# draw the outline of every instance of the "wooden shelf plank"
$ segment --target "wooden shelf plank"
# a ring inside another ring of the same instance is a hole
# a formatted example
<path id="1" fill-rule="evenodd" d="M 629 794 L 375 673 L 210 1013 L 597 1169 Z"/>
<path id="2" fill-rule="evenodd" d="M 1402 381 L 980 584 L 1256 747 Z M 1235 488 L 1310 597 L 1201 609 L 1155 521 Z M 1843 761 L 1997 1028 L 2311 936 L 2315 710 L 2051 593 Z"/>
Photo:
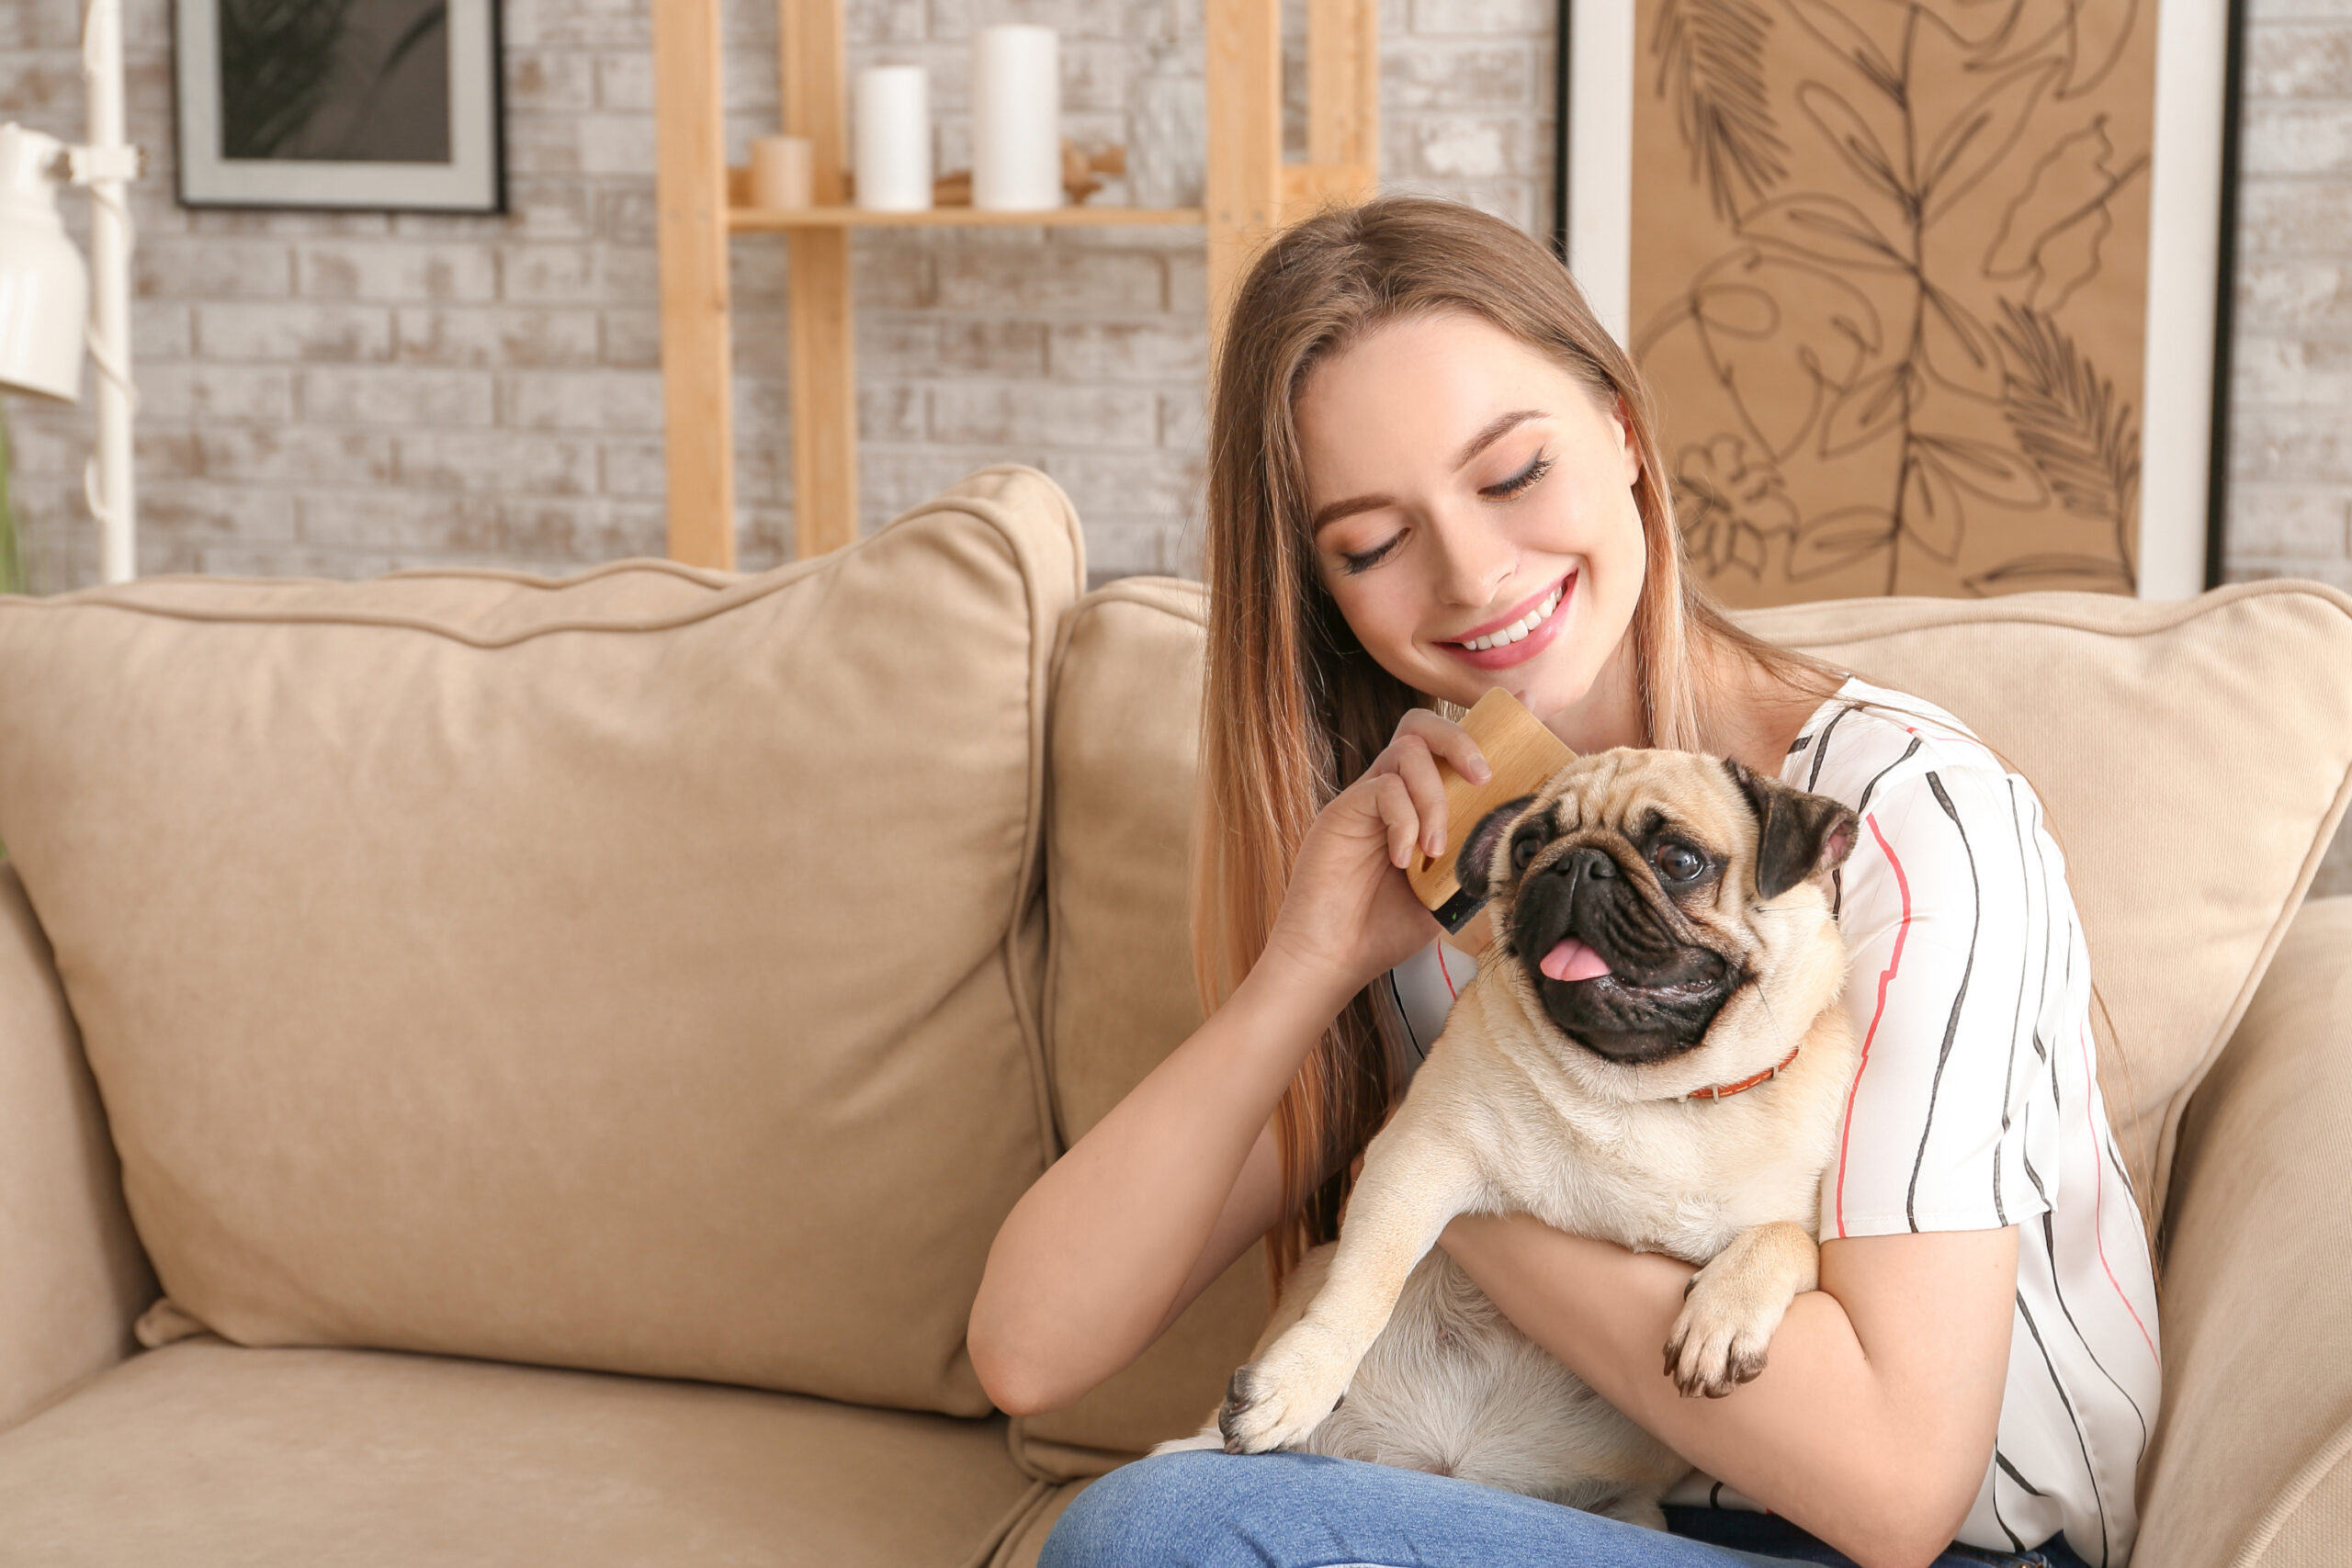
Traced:
<path id="1" fill-rule="evenodd" d="M 876 211 L 843 206 L 817 206 L 804 209 L 763 209 L 739 206 L 729 209 L 729 226 L 736 232 L 871 226 L 1082 226 L 1201 224 L 1205 220 L 1203 209 L 1080 206 L 1027 211 L 1009 211 L 962 207 L 945 207 L 910 211 Z"/>

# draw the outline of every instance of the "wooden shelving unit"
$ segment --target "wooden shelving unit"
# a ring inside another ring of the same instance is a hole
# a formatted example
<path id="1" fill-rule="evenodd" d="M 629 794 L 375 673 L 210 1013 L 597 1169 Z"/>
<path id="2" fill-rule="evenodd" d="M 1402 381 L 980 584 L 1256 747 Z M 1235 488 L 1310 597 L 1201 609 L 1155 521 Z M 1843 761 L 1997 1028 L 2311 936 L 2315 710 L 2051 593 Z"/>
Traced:
<path id="1" fill-rule="evenodd" d="M 733 233 L 779 231 L 786 234 L 788 371 L 791 376 L 797 552 L 806 558 L 851 542 L 858 531 L 851 230 L 869 226 L 1197 224 L 1204 231 L 1211 339 L 1254 247 L 1283 222 L 1327 202 L 1361 200 L 1374 190 L 1377 160 L 1377 0 L 1308 0 L 1308 147 L 1305 164 L 1283 163 L 1280 0 L 1205 0 L 1207 139 L 1204 208 L 1171 209 L 1080 206 L 1024 214 L 948 207 L 916 212 L 867 212 L 843 204 L 846 96 L 842 0 L 778 0 L 783 131 L 812 140 L 815 207 L 763 210 L 737 203 L 745 180 L 725 164 L 718 0 L 654 0 L 659 223 L 670 557 L 721 570 L 734 565 L 729 244 Z"/>

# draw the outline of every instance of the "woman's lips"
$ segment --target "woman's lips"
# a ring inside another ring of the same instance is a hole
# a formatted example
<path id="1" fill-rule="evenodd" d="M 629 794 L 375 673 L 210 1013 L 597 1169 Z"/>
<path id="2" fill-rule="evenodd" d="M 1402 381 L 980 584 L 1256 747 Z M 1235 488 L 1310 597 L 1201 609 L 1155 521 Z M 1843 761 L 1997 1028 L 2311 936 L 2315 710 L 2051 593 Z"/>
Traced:
<path id="1" fill-rule="evenodd" d="M 1556 636 L 1571 606 L 1581 572 L 1571 572 L 1558 586 L 1560 598 L 1553 612 L 1520 640 L 1477 651 L 1463 645 L 1465 639 L 1443 641 L 1437 645 L 1447 653 L 1479 669 L 1490 671 L 1509 668 L 1528 660 L 1543 651 Z M 1494 624 L 1507 626 L 1544 602 L 1551 592 L 1549 588 L 1525 603 L 1515 613 Z M 1495 626 L 1482 626 L 1468 635 L 1472 637 L 1489 633 Z"/>

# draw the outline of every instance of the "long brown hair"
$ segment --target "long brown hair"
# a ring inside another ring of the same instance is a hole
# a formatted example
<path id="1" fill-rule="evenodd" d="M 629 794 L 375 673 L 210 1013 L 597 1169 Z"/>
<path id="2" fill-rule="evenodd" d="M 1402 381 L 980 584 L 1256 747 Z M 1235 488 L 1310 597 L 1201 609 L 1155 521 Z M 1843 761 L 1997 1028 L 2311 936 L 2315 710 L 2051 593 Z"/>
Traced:
<path id="1" fill-rule="evenodd" d="M 1213 371 L 1204 547 L 1210 612 L 1192 931 L 1195 973 L 1204 1010 L 1218 1007 L 1258 959 L 1279 908 L 1295 854 L 1317 813 L 1379 755 L 1406 711 L 1426 700 L 1372 660 L 1324 590 L 1315 564 L 1294 399 L 1314 367 L 1388 321 L 1450 310 L 1474 313 L 1562 366 L 1605 404 L 1622 402 L 1641 465 L 1633 489 L 1645 536 L 1645 578 L 1628 631 L 1645 745 L 1700 750 L 1721 698 L 1699 678 L 1700 652 L 1731 651 L 1791 688 L 1828 696 L 1843 676 L 1823 661 L 1766 643 L 1732 624 L 1686 571 L 1649 395 L 1630 358 L 1601 327 L 1562 264 L 1522 231 L 1467 206 L 1431 198 L 1390 197 L 1316 215 L 1273 236 L 1250 269 L 1230 312 Z M 1352 999 L 1309 1054 L 1276 1110 L 1286 1221 L 1267 1238 L 1276 1282 L 1307 1247 L 1333 1236 L 1351 1179 L 1348 1162 L 1374 1132 L 1395 1091 L 1369 989 Z"/>

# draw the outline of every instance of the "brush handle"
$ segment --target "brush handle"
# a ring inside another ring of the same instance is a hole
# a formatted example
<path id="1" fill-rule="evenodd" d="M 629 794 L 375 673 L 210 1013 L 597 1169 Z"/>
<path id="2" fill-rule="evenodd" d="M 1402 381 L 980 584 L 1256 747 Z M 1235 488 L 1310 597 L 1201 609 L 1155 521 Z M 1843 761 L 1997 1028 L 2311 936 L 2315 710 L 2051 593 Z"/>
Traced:
<path id="1" fill-rule="evenodd" d="M 1512 800 L 1535 793 L 1576 754 L 1540 723 L 1513 695 L 1498 687 L 1488 692 L 1463 716 L 1462 727 L 1476 743 L 1492 771 L 1488 782 L 1474 785 L 1442 760 L 1437 763 L 1446 796 L 1449 841 L 1444 852 L 1435 858 L 1417 853 L 1406 874 L 1416 894 L 1461 946 L 1476 953 L 1489 940 L 1482 912 L 1486 901 L 1464 897 L 1454 870 L 1459 845 L 1488 812 Z"/>

